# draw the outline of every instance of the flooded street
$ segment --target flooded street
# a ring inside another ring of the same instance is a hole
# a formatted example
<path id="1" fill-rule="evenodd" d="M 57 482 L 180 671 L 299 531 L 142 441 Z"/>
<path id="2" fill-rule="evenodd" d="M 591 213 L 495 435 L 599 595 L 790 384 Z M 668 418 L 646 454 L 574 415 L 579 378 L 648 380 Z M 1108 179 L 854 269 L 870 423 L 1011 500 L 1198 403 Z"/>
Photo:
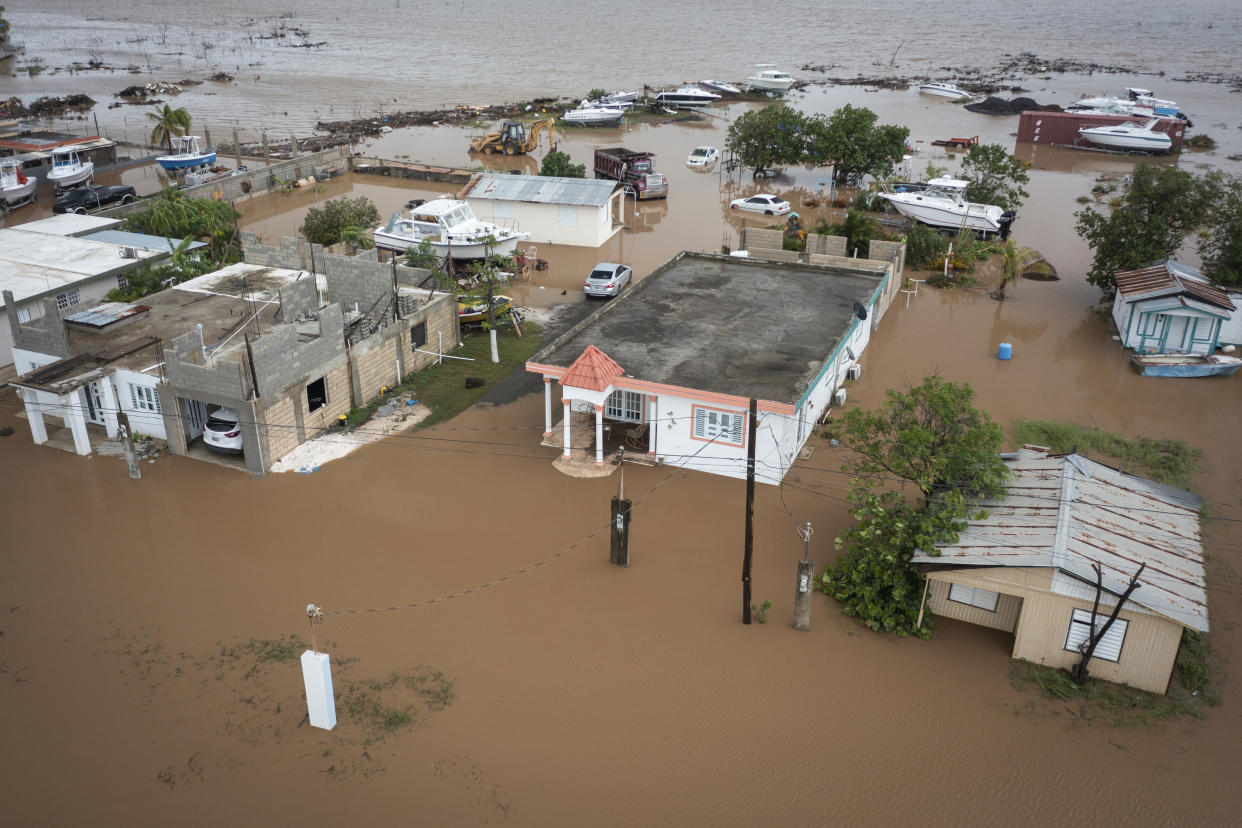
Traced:
<path id="1" fill-rule="evenodd" d="M 1012 635 L 943 619 L 929 642 L 871 634 L 816 592 L 810 633 L 790 628 L 801 524 L 812 521 L 815 572 L 836 557 L 832 539 L 851 524 L 840 452 L 817 436 L 781 486 L 757 489 L 753 599 L 773 601 L 767 624 L 740 624 L 745 482 L 700 473 L 626 465 L 624 490 L 635 501 L 630 568 L 608 564 L 609 501 L 621 478 L 573 479 L 552 468 L 556 450 L 539 446 L 545 419 L 538 377 L 516 401 L 480 405 L 445 423 L 380 439 L 309 474 L 250 475 L 180 456 L 164 456 L 131 481 L 119 457 L 82 457 L 34 444 L 14 392 L 0 391 L 0 480 L 4 573 L 0 580 L 0 699 L 6 820 L 15 825 L 371 824 L 556 826 L 929 824 L 934 825 L 1236 825 L 1235 759 L 1242 732 L 1242 528 L 1242 379 L 1147 379 L 1134 373 L 1083 277 L 1092 257 L 1072 217 L 1098 176 L 1125 176 L 1137 159 L 1018 145 L 1032 176 L 1014 231 L 1019 243 L 1043 251 L 1062 276 L 1058 282 L 1019 281 L 999 303 L 982 287 L 899 295 L 869 343 L 848 401 L 865 407 L 933 372 L 973 385 L 979 406 L 1006 427 L 1017 417 L 1071 420 L 1124 435 L 1183 439 L 1206 455 L 1193 480 L 1215 517 L 1204 525 L 1209 604 L 1222 703 L 1201 720 L 1180 717 L 1145 727 L 1119 727 L 1010 682 Z M 671 184 L 668 201 L 624 204 L 626 228 L 599 248 L 538 245 L 550 267 L 511 287 L 520 305 L 582 307 L 582 278 L 595 261 L 626 262 L 640 280 L 679 251 L 736 248 L 741 228 L 769 222 L 728 211 L 730 199 L 760 191 L 788 197 L 806 225 L 843 219 L 843 210 L 801 205 L 828 180 L 827 169 L 789 168 L 773 180 L 690 170 L 682 162 L 696 144 L 724 146 L 727 127 L 750 104 L 713 107 L 701 121 L 562 132 L 559 147 L 589 169 L 598 145 L 650 150 Z M 273 58 L 248 74 L 281 77 L 211 98 L 196 86 L 207 124 L 223 136 L 232 119 L 259 119 L 301 130 L 316 110 L 374 109 L 377 65 L 357 58 L 376 26 L 371 16 L 329 67 L 341 83 L 311 104 L 315 78 Z M 1017 118 L 988 118 L 916 93 L 829 86 L 795 98 L 802 110 L 827 113 L 848 102 L 912 128 L 912 174 L 959 163 L 929 142 L 963 134 L 1013 150 Z M 350 173 L 312 187 L 239 201 L 240 225 L 271 245 L 296 232 L 309 209 L 339 195 L 370 197 L 385 220 L 412 198 L 432 198 L 457 187 Z M 436 78 L 394 106 L 501 99 L 587 83 L 560 83 L 547 52 L 524 51 L 497 82 L 446 80 L 449 55 L 418 48 Z M 535 173 L 546 146 L 532 157 L 470 156 L 470 127 L 400 129 L 357 149 L 360 155 L 464 168 Z M 1237 97 L 1218 84 L 1178 83 L 1170 92 L 1220 144 L 1215 153 L 1180 157 L 1183 169 L 1242 172 Z M 1179 54 L 1178 65 L 1222 72 L 1233 6 L 1161 31 L 1120 12 L 1106 23 L 1137 37 L 1203 42 L 1202 54 Z M 340 723 L 331 733 L 309 727 L 297 656 L 309 644 L 308 601 L 330 613 L 314 633 L 332 661 Z M 1111 76 L 1031 81 L 1040 102 L 1121 84 Z M 701 46 L 717 58 L 672 58 L 659 74 L 732 76 L 719 48 Z M 783 48 L 784 30 L 755 26 L 741 64 Z M 149 164 L 96 177 L 151 192 L 164 184 Z M 811 60 L 841 25 L 814 24 L 791 60 Z M 834 73 L 882 72 L 900 32 L 881 48 Z M 18 1 L 8 17 L 40 22 L 63 17 Z M 617 85 L 641 83 L 644 73 L 606 57 Z M 923 48 L 901 59 L 938 72 L 946 59 Z M 311 40 L 340 14 L 312 3 Z M 962 25 L 996 45 L 996 25 L 976 15 Z M 433 34 L 466 9 L 449 2 L 428 27 Z M 151 26 L 111 21 L 106 26 L 149 38 Z M 78 78 L 58 76 L 39 88 L 76 91 Z M 376 699 L 404 708 L 376 725 Z M 1097 9 L 1080 9 L 1079 27 L 1100 24 Z M 241 18 L 254 12 L 229 4 L 213 14 Z M 999 342 L 1013 343 L 1012 361 L 995 359 Z M 18 95 L 36 79 L 3 78 Z M 929 21 L 899 20 L 912 36 Z"/>

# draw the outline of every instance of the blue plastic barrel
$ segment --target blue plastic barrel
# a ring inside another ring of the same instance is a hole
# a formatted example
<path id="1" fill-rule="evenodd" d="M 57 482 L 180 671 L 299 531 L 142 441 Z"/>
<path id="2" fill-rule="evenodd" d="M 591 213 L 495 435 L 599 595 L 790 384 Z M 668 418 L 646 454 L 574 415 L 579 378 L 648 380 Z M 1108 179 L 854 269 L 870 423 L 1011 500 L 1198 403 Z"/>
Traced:
<path id="1" fill-rule="evenodd" d="M 1003 342 L 999 344 L 997 354 L 998 359 L 1003 360 L 1010 360 L 1012 357 L 1012 344 L 1007 342 Z"/>

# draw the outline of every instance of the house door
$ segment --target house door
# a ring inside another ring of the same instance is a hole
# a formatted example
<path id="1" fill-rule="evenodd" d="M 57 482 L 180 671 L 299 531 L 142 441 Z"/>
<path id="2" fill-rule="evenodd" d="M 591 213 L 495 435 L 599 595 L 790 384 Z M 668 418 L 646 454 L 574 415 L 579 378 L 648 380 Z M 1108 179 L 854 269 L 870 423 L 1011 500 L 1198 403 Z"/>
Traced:
<path id="1" fill-rule="evenodd" d="M 85 418 L 87 421 L 95 424 L 104 425 L 103 408 L 101 396 L 96 383 L 93 382 L 86 385 L 82 390 L 82 395 L 85 402 L 86 414 Z"/>
<path id="2" fill-rule="evenodd" d="M 619 390 L 613 392 L 608 398 L 605 405 L 605 416 L 610 419 L 628 422 L 641 423 L 643 419 L 642 414 L 642 394 L 638 392 Z"/>
<path id="3" fill-rule="evenodd" d="M 185 399 L 184 404 L 186 413 L 187 435 L 187 440 L 192 440 L 202 435 L 204 430 L 207 413 L 205 403 L 191 399 Z"/>

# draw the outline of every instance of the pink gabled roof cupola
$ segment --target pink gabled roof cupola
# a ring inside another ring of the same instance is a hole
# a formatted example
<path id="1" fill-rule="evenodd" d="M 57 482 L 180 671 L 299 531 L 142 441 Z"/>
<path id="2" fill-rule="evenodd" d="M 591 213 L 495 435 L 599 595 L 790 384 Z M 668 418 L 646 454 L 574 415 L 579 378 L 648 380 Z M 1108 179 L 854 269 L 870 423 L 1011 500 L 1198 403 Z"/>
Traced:
<path id="1" fill-rule="evenodd" d="M 595 391 L 602 391 L 612 386 L 614 378 L 624 375 L 624 370 L 612 359 L 594 345 L 589 345 L 575 361 L 561 380 L 562 386 L 570 386 Z"/>

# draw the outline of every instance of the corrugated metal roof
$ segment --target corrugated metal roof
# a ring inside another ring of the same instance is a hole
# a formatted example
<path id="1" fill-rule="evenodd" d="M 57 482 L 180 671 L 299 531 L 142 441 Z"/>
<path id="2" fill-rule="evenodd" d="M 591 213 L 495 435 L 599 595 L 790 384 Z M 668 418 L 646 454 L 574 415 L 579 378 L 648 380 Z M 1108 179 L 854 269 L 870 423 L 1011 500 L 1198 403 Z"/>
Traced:
<path id="1" fill-rule="evenodd" d="M 466 198 L 478 198 L 582 206 L 604 206 L 616 188 L 617 182 L 607 179 L 585 179 L 519 175 L 485 174 L 466 194 Z"/>
<path id="2" fill-rule="evenodd" d="M 98 328 L 102 328 L 125 319 L 150 311 L 148 306 L 129 303 L 115 302 L 109 302 L 63 317 L 66 322 Z"/>
<path id="3" fill-rule="evenodd" d="M 1232 311 L 1237 309 L 1225 292 L 1208 282 L 1196 271 L 1177 262 L 1165 261 L 1142 268 L 1126 271 L 1114 271 L 1113 275 L 1119 292 L 1128 301 L 1166 294 L 1185 293 L 1206 303 Z"/>
<path id="4" fill-rule="evenodd" d="M 1143 562 L 1147 566 L 1130 601 L 1202 632 L 1208 629 L 1203 553 L 1199 529 L 1200 499 L 1191 493 L 1117 471 L 1078 455 L 1052 456 L 1029 449 L 1006 461 L 1013 475 L 1006 498 L 980 504 L 988 516 L 980 521 L 970 521 L 955 544 L 940 547 L 938 556 L 915 554 L 914 562 L 966 566 L 1051 567 L 1072 578 L 1053 578 L 1053 592 L 1079 598 L 1081 589 L 1071 586 L 1073 578 L 1096 582 L 1092 564 L 1100 564 L 1105 588 L 1119 595 Z"/>

